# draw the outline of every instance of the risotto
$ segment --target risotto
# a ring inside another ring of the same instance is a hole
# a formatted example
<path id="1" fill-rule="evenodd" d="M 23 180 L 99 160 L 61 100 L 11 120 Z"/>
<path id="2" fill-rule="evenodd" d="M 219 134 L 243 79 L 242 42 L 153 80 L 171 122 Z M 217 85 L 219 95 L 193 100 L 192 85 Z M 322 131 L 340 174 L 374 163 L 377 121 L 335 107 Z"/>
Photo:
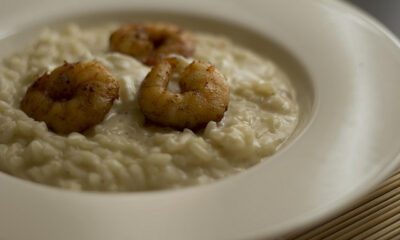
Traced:
<path id="1" fill-rule="evenodd" d="M 226 76 L 230 89 L 230 100 L 228 109 L 220 122 L 209 122 L 206 127 L 197 131 L 186 129 L 182 131 L 160 127 L 147 123 L 138 106 L 137 95 L 140 85 L 150 68 L 131 57 L 118 53 L 108 51 L 109 34 L 119 26 L 114 24 L 84 29 L 72 24 L 59 31 L 44 29 L 34 43 L 21 51 L 4 59 L 0 65 L 0 170 L 13 176 L 44 184 L 76 190 L 113 191 L 138 191 L 174 188 L 211 182 L 247 169 L 276 152 L 281 144 L 290 136 L 296 126 L 298 118 L 298 108 L 294 91 L 283 71 L 271 61 L 260 57 L 250 51 L 237 46 L 224 37 L 201 33 L 195 33 L 196 49 L 193 58 L 211 62 Z M 20 103 L 28 87 L 43 73 L 52 70 L 66 61 L 70 62 L 95 60 L 105 66 L 120 84 L 119 98 L 101 123 L 83 133 L 72 133 L 65 136 L 56 134 L 48 130 L 44 122 L 35 121 L 20 110 Z M 180 57 L 180 61 L 190 64 L 191 60 Z"/>

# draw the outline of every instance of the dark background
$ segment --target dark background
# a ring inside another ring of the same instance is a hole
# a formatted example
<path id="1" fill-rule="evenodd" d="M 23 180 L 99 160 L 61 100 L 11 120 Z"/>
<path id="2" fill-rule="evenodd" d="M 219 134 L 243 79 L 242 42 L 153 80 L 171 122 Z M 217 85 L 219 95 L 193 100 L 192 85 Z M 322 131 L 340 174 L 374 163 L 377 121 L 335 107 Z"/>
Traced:
<path id="1" fill-rule="evenodd" d="M 399 37 L 400 37 L 400 0 L 347 0 L 350 2 L 364 10 L 376 18 L 381 22 Z"/>

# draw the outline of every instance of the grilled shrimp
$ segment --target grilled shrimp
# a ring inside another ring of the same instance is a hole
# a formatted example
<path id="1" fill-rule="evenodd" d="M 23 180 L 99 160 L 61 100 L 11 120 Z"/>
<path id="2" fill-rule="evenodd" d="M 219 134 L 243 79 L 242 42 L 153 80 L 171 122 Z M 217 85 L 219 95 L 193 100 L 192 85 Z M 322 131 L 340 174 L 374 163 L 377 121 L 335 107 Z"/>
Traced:
<path id="1" fill-rule="evenodd" d="M 205 126 L 210 121 L 220 121 L 223 117 L 229 102 L 229 88 L 225 76 L 218 71 L 214 66 L 208 63 L 200 61 L 194 61 L 185 67 L 181 67 L 177 58 L 166 58 L 154 66 L 142 83 L 139 92 L 139 105 L 142 112 L 148 120 L 162 125 L 179 129 L 188 128 L 194 129 Z M 180 93 L 175 93 L 167 89 L 168 83 L 173 76 L 178 81 L 180 89 Z"/>
<path id="2" fill-rule="evenodd" d="M 67 134 L 73 132 L 81 132 L 101 122 L 112 106 L 115 99 L 119 98 L 119 84 L 107 70 L 99 63 L 93 61 L 85 63 L 80 62 L 74 63 L 65 63 L 50 73 L 46 73 L 37 79 L 28 89 L 20 105 L 21 109 L 30 117 L 38 121 L 43 121 L 47 124 L 48 128 L 59 134 Z"/>
<path id="3" fill-rule="evenodd" d="M 185 57 L 189 57 L 193 55 L 195 47 L 194 39 L 190 32 L 175 25 L 159 22 L 154 23 L 134 24 L 125 25 L 113 32 L 110 38 L 110 50 L 120 52 L 132 56 L 147 65 L 152 66 L 164 58 L 171 54 L 181 55 Z"/>

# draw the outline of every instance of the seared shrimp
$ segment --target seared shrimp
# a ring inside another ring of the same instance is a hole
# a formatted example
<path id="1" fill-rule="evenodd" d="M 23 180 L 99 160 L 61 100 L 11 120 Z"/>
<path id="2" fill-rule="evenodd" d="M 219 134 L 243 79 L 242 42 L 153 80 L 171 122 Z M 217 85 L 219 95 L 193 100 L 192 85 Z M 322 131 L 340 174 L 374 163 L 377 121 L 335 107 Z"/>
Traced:
<path id="1" fill-rule="evenodd" d="M 223 117 L 228 105 L 229 99 L 229 87 L 225 77 L 212 65 L 208 63 L 200 61 L 194 61 L 190 64 L 180 71 L 178 58 L 166 58 L 153 67 L 142 83 L 139 92 L 139 105 L 142 112 L 146 118 L 161 125 L 180 129 L 185 128 L 195 129 L 204 126 L 210 121 L 220 121 Z M 170 79 L 173 75 L 177 75 L 177 80 L 181 90 L 180 94 L 172 92 L 167 89 Z"/>
<path id="2" fill-rule="evenodd" d="M 186 57 L 193 56 L 195 46 L 193 37 L 190 32 L 175 25 L 160 22 L 156 23 L 132 24 L 123 26 L 110 35 L 110 50 L 120 52 L 132 56 L 147 65 L 154 65 L 162 59 L 171 54 L 177 54 Z"/>
<path id="3" fill-rule="evenodd" d="M 101 122 L 112 106 L 115 99 L 119 98 L 119 84 L 107 70 L 99 63 L 93 61 L 85 63 L 78 62 L 72 64 L 65 62 L 65 64 L 57 68 L 50 74 L 46 73 L 40 77 L 28 89 L 25 96 L 22 101 L 20 107 L 30 117 L 38 121 L 43 121 L 47 124 L 48 128 L 59 134 L 67 134 L 73 132 L 81 132 Z"/>

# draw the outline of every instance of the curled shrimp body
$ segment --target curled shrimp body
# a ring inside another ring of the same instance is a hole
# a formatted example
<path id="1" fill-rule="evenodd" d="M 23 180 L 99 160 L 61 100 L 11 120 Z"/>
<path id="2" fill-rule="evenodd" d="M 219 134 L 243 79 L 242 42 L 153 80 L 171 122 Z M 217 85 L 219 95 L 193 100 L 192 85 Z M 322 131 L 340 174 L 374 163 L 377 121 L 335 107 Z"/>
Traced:
<path id="1" fill-rule="evenodd" d="M 141 110 L 145 117 L 151 121 L 162 125 L 180 129 L 185 128 L 189 128 L 193 129 L 205 126 L 210 121 L 220 121 L 223 117 L 229 102 L 229 87 L 225 78 L 214 66 L 208 63 L 200 61 L 194 61 L 183 69 L 179 69 L 179 63 L 177 58 L 166 58 L 153 67 L 142 83 L 139 92 L 139 105 Z M 168 84 L 173 75 L 178 82 L 180 87 L 180 93 L 175 93 L 167 89 Z"/>
<path id="2" fill-rule="evenodd" d="M 195 45 L 193 37 L 190 32 L 172 24 L 157 22 L 155 23 L 131 24 L 123 26 L 111 34 L 109 42 L 110 42 L 110 50 L 120 52 L 132 56 L 147 65 L 154 65 L 162 59 L 171 54 L 181 55 L 185 57 L 190 57 L 194 52 Z"/>
<path id="3" fill-rule="evenodd" d="M 46 73 L 37 79 L 28 89 L 20 105 L 21 109 L 30 117 L 38 121 L 44 121 L 48 127 L 56 133 L 63 134 L 67 134 L 73 132 L 81 132 L 101 122 L 112 106 L 114 100 L 119 97 L 119 84 L 107 70 L 99 63 L 93 61 L 85 63 L 78 62 L 70 64 L 65 62 L 65 64 L 57 68 L 49 74 Z"/>

